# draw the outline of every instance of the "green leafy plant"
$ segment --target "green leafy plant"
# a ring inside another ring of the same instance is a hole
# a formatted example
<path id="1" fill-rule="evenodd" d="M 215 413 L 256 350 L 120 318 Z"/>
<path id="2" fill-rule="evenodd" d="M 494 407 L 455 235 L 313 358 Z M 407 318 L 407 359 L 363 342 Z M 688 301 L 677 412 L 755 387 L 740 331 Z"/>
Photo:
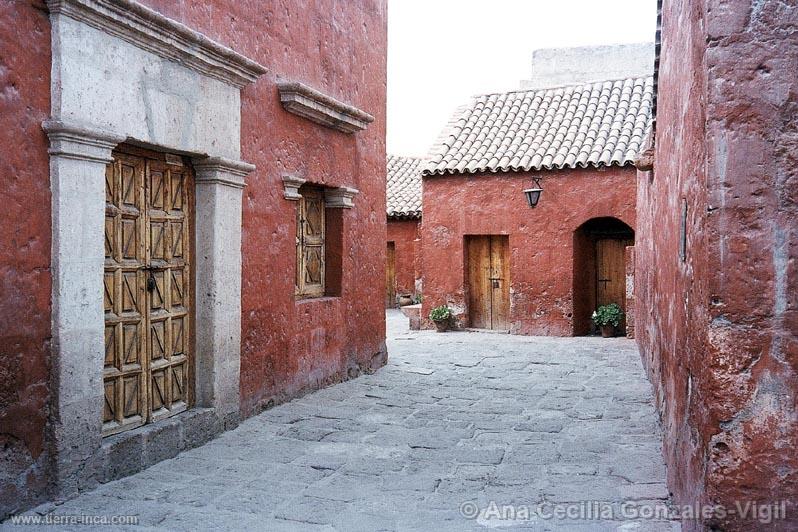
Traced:
<path id="1" fill-rule="evenodd" d="M 423 295 L 420 293 L 418 293 L 413 296 L 414 303 L 417 304 L 422 303 L 423 299 Z"/>
<path id="2" fill-rule="evenodd" d="M 432 309 L 429 316 L 430 320 L 435 321 L 445 321 L 451 319 L 451 310 L 447 305 L 442 305 Z"/>
<path id="3" fill-rule="evenodd" d="M 592 314 L 592 319 L 597 326 L 600 327 L 610 325 L 617 327 L 619 326 L 624 314 L 620 306 L 614 302 L 610 304 L 601 306 Z"/>

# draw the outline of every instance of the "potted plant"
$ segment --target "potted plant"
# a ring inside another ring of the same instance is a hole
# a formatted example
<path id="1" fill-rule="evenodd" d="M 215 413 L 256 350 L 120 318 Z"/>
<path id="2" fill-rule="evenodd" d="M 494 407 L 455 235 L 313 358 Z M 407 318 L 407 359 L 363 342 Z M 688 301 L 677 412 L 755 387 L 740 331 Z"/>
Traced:
<path id="1" fill-rule="evenodd" d="M 616 336 L 616 329 L 620 324 L 623 318 L 624 314 L 620 306 L 614 302 L 610 304 L 600 306 L 592 315 L 592 320 L 600 330 L 602 337 L 607 338 Z"/>
<path id="2" fill-rule="evenodd" d="M 448 330 L 452 314 L 448 306 L 442 305 L 432 309 L 429 318 L 434 322 L 438 332 L 444 332 Z"/>

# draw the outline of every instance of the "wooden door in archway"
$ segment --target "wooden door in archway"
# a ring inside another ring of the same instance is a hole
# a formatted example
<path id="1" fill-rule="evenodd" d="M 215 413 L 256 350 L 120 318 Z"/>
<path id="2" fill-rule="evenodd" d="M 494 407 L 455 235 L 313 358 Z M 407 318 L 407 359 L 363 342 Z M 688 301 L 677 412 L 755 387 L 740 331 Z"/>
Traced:
<path id="1" fill-rule="evenodd" d="M 596 307 L 616 302 L 625 312 L 626 294 L 625 261 L 624 257 L 625 247 L 633 245 L 633 240 L 629 239 L 597 239 L 596 244 Z M 620 327 L 623 331 L 626 322 L 622 322 Z"/>

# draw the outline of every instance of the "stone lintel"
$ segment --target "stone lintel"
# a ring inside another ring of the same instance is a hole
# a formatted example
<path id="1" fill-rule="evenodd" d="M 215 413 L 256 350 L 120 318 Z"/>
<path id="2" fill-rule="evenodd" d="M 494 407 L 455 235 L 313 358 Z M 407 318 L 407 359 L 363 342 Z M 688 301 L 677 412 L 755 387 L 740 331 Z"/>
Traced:
<path id="1" fill-rule="evenodd" d="M 218 43 L 178 22 L 168 18 L 134 0 L 46 0 L 49 11 L 54 14 L 67 16 L 120 38 L 157 55 L 176 62 L 201 73 L 238 87 L 251 83 L 268 70 L 264 66 Z"/>
<path id="2" fill-rule="evenodd" d="M 214 183 L 228 186 L 236 188 L 243 188 L 245 185 L 244 177 L 255 170 L 255 166 L 249 163 L 229 159 L 222 157 L 209 157 L 205 158 L 196 158 L 192 160 L 192 164 L 196 172 L 196 183 Z"/>
<path id="3" fill-rule="evenodd" d="M 319 124 L 346 133 L 352 133 L 365 129 L 369 123 L 375 121 L 373 116 L 355 107 L 340 101 L 300 82 L 280 82 L 278 86 L 281 103 L 286 110 Z"/>
<path id="4" fill-rule="evenodd" d="M 356 188 L 345 187 L 331 188 L 325 189 L 325 207 L 330 208 L 350 208 L 354 207 L 353 197 L 360 192 Z"/>
<path id="5" fill-rule="evenodd" d="M 296 201 L 300 200 L 302 196 L 299 192 L 299 188 L 307 181 L 304 179 L 296 176 L 288 175 L 283 175 L 284 193 L 284 197 L 289 200 Z"/>

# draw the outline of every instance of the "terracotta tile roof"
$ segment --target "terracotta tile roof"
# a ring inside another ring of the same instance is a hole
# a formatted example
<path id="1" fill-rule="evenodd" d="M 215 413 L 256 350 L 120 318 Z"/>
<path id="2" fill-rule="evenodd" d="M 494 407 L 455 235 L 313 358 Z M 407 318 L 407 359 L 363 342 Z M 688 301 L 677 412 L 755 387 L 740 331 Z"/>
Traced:
<path id="1" fill-rule="evenodd" d="M 390 218 L 421 218 L 422 191 L 421 170 L 423 158 L 388 155 L 387 160 L 387 213 Z"/>
<path id="2" fill-rule="evenodd" d="M 653 84 L 651 76 L 547 89 L 508 92 L 474 97 L 469 104 L 458 109 L 432 149 L 422 175 L 457 173 L 524 171 L 631 165 L 641 150 L 651 123 Z"/>

